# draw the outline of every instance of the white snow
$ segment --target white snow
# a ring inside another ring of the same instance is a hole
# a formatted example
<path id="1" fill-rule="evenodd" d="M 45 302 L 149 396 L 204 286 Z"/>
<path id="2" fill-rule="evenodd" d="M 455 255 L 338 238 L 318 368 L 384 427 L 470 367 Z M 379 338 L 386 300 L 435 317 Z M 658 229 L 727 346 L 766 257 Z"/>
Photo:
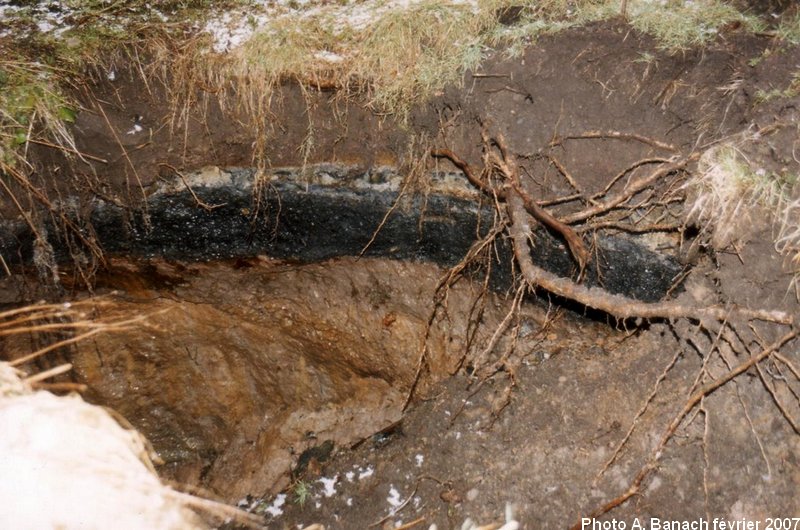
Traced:
<path id="1" fill-rule="evenodd" d="M 398 490 L 392 485 L 390 485 L 389 495 L 386 499 L 388 504 L 394 509 L 398 508 L 402 504 L 402 500 L 400 498 L 400 494 Z"/>
<path id="2" fill-rule="evenodd" d="M 264 0 L 250 4 L 246 9 L 227 11 L 218 17 L 208 21 L 202 30 L 211 35 L 213 42 L 212 47 L 215 52 L 222 53 L 231 51 L 245 43 L 258 31 L 269 31 L 269 23 L 299 18 L 312 21 L 318 24 L 329 24 L 330 29 L 336 34 L 352 31 L 362 31 L 388 12 L 410 9 L 424 0 L 396 0 L 382 1 L 378 0 L 335 2 L 324 0 Z M 344 60 L 342 56 L 330 51 L 320 50 L 314 55 L 317 59 L 327 62 L 338 62 Z M 463 6 L 477 11 L 477 0 L 452 0 L 446 3 L 452 6 Z"/>
<path id="3" fill-rule="evenodd" d="M 374 468 L 372 466 L 368 466 L 366 470 L 360 472 L 358 478 L 360 480 L 372 476 L 374 472 Z"/>
<path id="4" fill-rule="evenodd" d="M 33 392 L 22 383 L 16 371 L 5 363 L 0 363 L 0 475 L 0 519 L 2 528 L 187 528 L 191 519 L 187 518 L 175 492 L 164 486 L 146 464 L 146 447 L 144 439 L 137 433 L 123 429 L 105 410 L 87 403 L 78 396 L 58 397 L 45 391 Z"/>
<path id="5" fill-rule="evenodd" d="M 326 498 L 333 496 L 336 492 L 335 485 L 338 480 L 339 476 L 337 475 L 332 478 L 323 477 L 317 480 L 324 485 L 323 494 Z"/>
<path id="6" fill-rule="evenodd" d="M 283 510 L 280 508 L 285 504 L 286 498 L 286 494 L 278 494 L 272 503 L 265 511 L 274 517 L 276 517 L 283 514 Z"/>

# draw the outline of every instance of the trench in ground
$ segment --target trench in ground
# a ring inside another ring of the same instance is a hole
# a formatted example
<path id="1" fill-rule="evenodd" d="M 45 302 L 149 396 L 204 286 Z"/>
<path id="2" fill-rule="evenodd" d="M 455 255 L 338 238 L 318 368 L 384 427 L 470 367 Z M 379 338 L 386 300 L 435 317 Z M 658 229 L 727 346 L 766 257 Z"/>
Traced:
<path id="1" fill-rule="evenodd" d="M 68 359 L 74 366 L 73 379 L 90 387 L 85 398 L 118 411 L 149 439 L 164 463 L 159 471 L 176 482 L 204 487 L 232 503 L 249 495 L 264 496 L 285 490 L 306 473 L 309 463 L 346 450 L 399 423 L 416 374 L 422 345 L 427 347 L 416 395 L 427 395 L 433 386 L 462 370 L 476 372 L 513 346 L 508 333 L 491 352 L 484 351 L 491 337 L 511 308 L 510 256 L 500 241 L 488 281 L 477 267 L 445 291 L 436 291 L 448 268 L 458 262 L 487 223 L 488 214 L 469 201 L 442 194 L 408 202 L 390 215 L 374 239 L 375 231 L 397 201 L 397 192 L 318 186 L 280 186 L 264 208 L 261 233 L 247 239 L 250 220 L 240 214 L 252 193 L 235 170 L 222 183 L 204 184 L 193 174 L 193 191 L 209 204 L 223 203 L 228 206 L 210 212 L 197 207 L 194 195 L 168 190 L 151 198 L 148 229 L 137 229 L 135 222 L 123 222 L 110 205 L 100 205 L 94 222 L 99 239 L 118 254 L 96 278 L 95 294 L 113 293 L 109 313 L 123 319 L 148 314 L 146 324 L 133 330 L 105 334 L 78 345 Z M 613 237 L 602 244 L 604 258 L 587 280 L 639 298 L 658 299 L 670 285 L 681 267 L 633 241 Z M 547 313 L 530 298 L 516 320 L 514 349 L 530 354 L 541 341 Z M 536 259 L 551 269 L 574 274 L 565 245 L 549 234 L 539 232 Z M 24 235 L 17 234 L 18 254 L 24 255 Z M 356 257 L 371 239 L 370 257 Z M 535 356 L 550 356 L 539 347 Z"/>

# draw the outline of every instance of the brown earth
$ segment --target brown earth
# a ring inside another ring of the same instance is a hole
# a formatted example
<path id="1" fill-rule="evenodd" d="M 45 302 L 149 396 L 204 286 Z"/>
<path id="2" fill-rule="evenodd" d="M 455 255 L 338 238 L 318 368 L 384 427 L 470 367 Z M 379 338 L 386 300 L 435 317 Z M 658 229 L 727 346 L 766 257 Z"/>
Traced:
<path id="1" fill-rule="evenodd" d="M 167 462 L 165 475 L 208 488 L 231 502 L 250 495 L 244 505 L 262 513 L 282 489 L 287 496 L 280 515 L 265 515 L 268 528 L 291 528 L 320 521 L 328 528 L 392 528 L 420 517 L 443 528 L 459 528 L 463 519 L 500 520 L 505 502 L 514 503 L 522 528 L 563 528 L 626 490 L 683 404 L 702 370 L 716 378 L 752 353 L 719 342 L 694 322 L 658 323 L 629 329 L 554 309 L 543 327 L 546 300 L 519 323 L 519 336 L 506 367 L 487 378 L 479 363 L 466 363 L 458 372 L 475 286 L 463 282 L 433 335 L 424 380 L 406 414 L 399 412 L 415 375 L 419 346 L 442 271 L 429 265 L 346 261 L 299 267 L 256 259 L 239 268 L 229 264 L 119 263 L 99 278 L 98 290 L 121 289 L 117 311 L 128 313 L 168 308 L 148 330 L 100 338 L 71 355 L 77 378 L 90 384 L 89 398 L 116 408 L 148 436 Z M 719 140 L 748 129 L 764 131 L 765 141 L 746 154 L 758 165 L 779 174 L 797 174 L 797 97 L 756 104 L 756 90 L 788 86 L 800 60 L 800 50 L 730 30 L 705 49 L 669 54 L 622 23 L 602 23 L 545 38 L 517 59 L 497 52 L 456 86 L 411 112 L 407 123 L 395 123 L 334 92 L 303 92 L 287 83 L 270 125 L 269 162 L 272 167 L 331 162 L 412 167 L 421 159 L 429 169 L 453 167 L 426 157 L 429 146 L 448 147 L 476 165 L 482 159 L 479 120 L 504 133 L 530 179 L 530 190 L 545 200 L 576 193 L 545 155 L 559 159 L 585 196 L 603 189 L 613 176 L 640 159 L 701 151 Z M 797 384 L 786 365 L 771 360 L 711 394 L 679 428 L 640 493 L 605 518 L 630 523 L 634 517 L 685 520 L 716 517 L 753 520 L 800 516 L 800 439 L 790 423 L 798 416 Z M 251 165 L 253 134 L 212 100 L 195 112 L 186 131 L 170 131 L 165 93 L 154 82 L 145 89 L 136 73 L 123 71 L 114 83 L 99 75 L 75 127 L 79 148 L 110 163 L 73 166 L 83 189 L 134 202 L 170 165 L 180 169 Z M 680 300 L 697 304 L 724 303 L 798 311 L 786 262 L 773 250 L 771 225 L 755 218 L 734 248 L 705 250 L 694 258 Z M 470 356 L 475 356 L 507 311 L 510 300 L 492 299 Z M 698 232 L 678 228 L 647 238 L 652 246 L 678 255 L 681 240 Z M 674 152 L 645 141 L 603 138 L 564 139 L 591 131 L 632 133 L 673 146 Z M 58 154 L 41 148 L 35 153 L 44 172 L 67 171 Z M 679 227 L 683 214 L 677 206 L 665 206 L 665 220 Z M 633 434 L 613 465 L 601 473 L 632 425 Z M 300 148 L 313 130 L 313 149 L 306 161 Z M 658 192 L 676 191 L 686 175 L 679 175 Z M 784 353 L 798 366 L 797 344 L 789 344 Z M 146 130 L 128 136 L 137 114 Z M 336 479 L 335 494 L 327 497 L 324 479 Z M 511 343 L 503 342 L 487 359 L 495 360 Z M 25 297 L 6 279 L 3 290 Z M 758 328 L 766 342 L 776 330 Z M 551 210 L 562 216 L 571 209 L 564 205 Z"/>

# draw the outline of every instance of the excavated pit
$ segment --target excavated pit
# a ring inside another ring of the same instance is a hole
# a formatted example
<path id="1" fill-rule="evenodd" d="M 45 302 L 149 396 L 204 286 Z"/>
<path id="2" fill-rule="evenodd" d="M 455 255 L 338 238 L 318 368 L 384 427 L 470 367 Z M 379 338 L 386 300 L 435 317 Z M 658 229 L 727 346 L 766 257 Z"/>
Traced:
<path id="1" fill-rule="evenodd" d="M 482 294 L 484 273 L 478 268 L 448 291 L 445 310 L 431 320 L 439 281 L 491 227 L 493 211 L 465 189 L 451 186 L 461 175 L 440 175 L 432 192 L 399 198 L 397 175 L 390 171 L 359 173 L 335 166 L 317 166 L 308 174 L 280 170 L 259 190 L 254 171 L 207 168 L 176 182 L 164 184 L 149 196 L 147 208 L 136 214 L 108 203 L 96 202 L 90 218 L 100 244 L 115 258 L 97 278 L 97 293 L 114 292 L 112 314 L 122 319 L 148 314 L 146 325 L 126 332 L 105 334 L 79 345 L 70 357 L 76 381 L 88 385 L 87 399 L 114 408 L 146 435 L 164 461 L 162 472 L 179 482 L 200 485 L 233 502 L 251 493 L 276 492 L 286 488 L 309 454 L 350 446 L 398 423 L 415 375 L 428 321 L 426 361 L 418 391 L 427 389 L 474 359 L 512 306 L 505 294 L 512 284 L 510 248 L 500 239 L 488 284 L 493 292 Z M 674 283 L 681 265 L 625 237 L 600 237 L 595 267 L 588 271 L 587 283 L 643 300 L 659 300 Z M 577 271 L 562 241 L 540 230 L 534 252 L 536 262 L 559 275 L 574 276 Z M 22 226 L 6 227 L 3 254 L 20 256 L 22 262 L 36 260 L 32 236 Z M 535 329 L 545 318 L 533 315 L 525 326 Z M 69 248 L 65 241 L 54 241 L 53 248 Z"/>
<path id="2" fill-rule="evenodd" d="M 766 133 L 745 155 L 771 173 L 793 167 L 797 98 L 759 102 L 757 95 L 790 86 L 798 48 L 775 49 L 773 40 L 727 27 L 709 47 L 671 53 L 618 19 L 544 36 L 517 58 L 498 51 L 456 85 L 412 111 L 407 129 L 358 104 L 341 113 L 341 93 L 283 83 L 268 154 L 271 170 L 259 180 L 251 169 L 187 171 L 210 163 L 235 168 L 251 164 L 255 131 L 213 102 L 194 109 L 180 143 L 162 123 L 172 112 L 169 95 L 155 84 L 145 93 L 132 71 L 98 79 L 75 124 L 77 149 L 108 161 L 75 168 L 49 147 L 29 145 L 49 198 L 63 199 L 79 188 L 86 196 L 62 204 L 113 259 L 98 272 L 96 294 L 114 292 L 112 315 L 149 317 L 147 326 L 95 337 L 52 364 L 72 361 L 74 378 L 91 386 L 86 397 L 118 410 L 149 437 L 166 463 L 159 470 L 168 477 L 204 487 L 265 517 L 268 527 L 393 528 L 419 517 L 442 528 L 459 528 L 465 518 L 495 521 L 507 502 L 515 503 L 522 524 L 560 529 L 626 491 L 697 381 L 718 378 L 746 351 L 714 354 L 715 340 L 687 321 L 615 328 L 576 311 L 542 325 L 546 311 L 528 299 L 517 325 L 516 374 L 501 372 L 481 386 L 477 369 L 486 341 L 509 311 L 512 264 L 507 239 L 499 238 L 485 297 L 481 300 L 484 268 L 475 267 L 452 289 L 434 323 L 412 408 L 400 412 L 416 372 L 418 357 L 439 280 L 493 224 L 493 208 L 447 162 L 429 158 L 429 148 L 447 147 L 477 168 L 482 157 L 480 124 L 492 119 L 529 175 L 531 190 L 558 217 L 577 205 L 557 202 L 579 190 L 592 197 L 614 182 L 611 194 L 656 169 L 638 162 L 699 152 L 748 130 Z M 705 516 L 745 521 L 794 514 L 798 505 L 797 432 L 775 409 L 775 395 L 751 371 L 715 392 L 676 434 L 639 494 L 607 516 L 630 523 L 634 518 L 690 521 Z M 797 310 L 785 286 L 796 285 L 773 246 L 774 232 L 764 223 L 734 252 L 701 252 L 681 294 L 669 289 L 683 270 L 668 254 L 676 252 L 674 240 L 605 236 L 584 225 L 594 258 L 584 282 L 647 301 L 668 297 L 683 303 Z M 21 266 L 29 275 L 0 282 L 2 300 L 18 304 L 42 295 L 19 292 L 33 286 L 49 248 L 37 246 L 15 209 L 6 204 L 7 219 L 0 221 L 0 254 L 12 270 Z M 69 298 L 82 294 L 65 263 L 75 260 L 92 265 L 91 255 L 56 226 L 44 224 Z M 534 262 L 559 275 L 575 278 L 575 265 L 559 238 L 542 231 L 535 234 Z M 670 194 L 699 171 L 693 165 L 639 198 L 663 200 L 680 226 L 685 212 Z M 436 170 L 431 186 L 411 190 L 389 165 Z M 143 117 L 143 133 L 130 135 L 132 116 Z M 509 350 L 502 341 L 484 363 Z M 776 388 L 785 377 L 766 370 Z M 557 158 L 576 182 L 553 167 Z M 312 129 L 315 149 L 303 156 Z M 305 170 L 275 168 L 307 163 Z"/>
<path id="3" fill-rule="evenodd" d="M 233 501 L 251 493 L 285 489 L 303 451 L 332 440 L 337 447 L 347 447 L 399 421 L 406 396 L 414 377 L 420 341 L 424 334 L 436 285 L 443 271 L 432 265 L 388 260 L 343 258 L 328 262 L 301 266 L 261 259 L 224 263 L 171 264 L 160 260 L 150 262 L 146 274 L 131 261 L 118 262 L 114 273 L 100 279 L 102 286 L 119 289 L 113 311 L 121 317 L 149 313 L 147 328 L 127 333 L 107 334 L 78 349 L 72 358 L 78 380 L 90 386 L 89 399 L 116 409 L 147 435 L 166 464 L 165 473 L 180 482 L 200 484 Z M 435 323 L 428 341 L 428 381 L 439 380 L 455 370 L 469 335 L 467 313 L 478 288 L 464 283 L 450 292 L 451 319 Z M 499 322 L 500 300 L 489 305 L 477 341 L 486 341 L 485 330 Z"/>

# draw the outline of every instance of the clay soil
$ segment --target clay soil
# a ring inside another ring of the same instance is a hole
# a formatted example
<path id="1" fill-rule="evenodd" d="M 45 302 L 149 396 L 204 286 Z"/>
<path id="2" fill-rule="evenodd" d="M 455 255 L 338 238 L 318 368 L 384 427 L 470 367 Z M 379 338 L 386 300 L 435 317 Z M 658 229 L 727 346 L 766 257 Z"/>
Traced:
<path id="1" fill-rule="evenodd" d="M 356 260 L 294 267 L 257 258 L 236 264 L 115 263 L 110 272 L 98 272 L 97 293 L 120 290 L 119 312 L 177 307 L 151 331 L 101 339 L 73 354 L 78 379 L 90 384 L 89 398 L 118 408 L 166 454 L 165 476 L 201 487 L 264 516 L 267 528 L 288 529 L 319 522 L 329 529 L 394 528 L 419 520 L 417 528 L 460 528 L 467 516 L 486 524 L 502 521 L 506 503 L 511 503 L 523 529 L 569 527 L 628 488 L 687 399 L 701 369 L 718 376 L 749 353 L 732 350 L 705 363 L 714 336 L 692 322 L 656 322 L 627 327 L 611 319 L 556 307 L 543 295 L 525 302 L 512 367 L 488 374 L 478 370 L 506 352 L 507 340 L 480 364 L 461 363 L 472 297 L 481 290 L 465 278 L 449 309 L 453 324 L 440 320 L 434 356 L 406 412 L 399 412 L 415 376 L 418 348 L 443 270 L 431 265 Z M 268 154 L 271 168 L 329 161 L 364 168 L 387 166 L 453 170 L 449 162 L 426 156 L 431 147 L 447 147 L 478 167 L 481 161 L 480 122 L 503 133 L 530 178 L 529 189 L 544 200 L 601 191 L 616 173 L 640 159 L 692 153 L 745 130 L 770 130 L 749 156 L 768 171 L 797 174 L 797 98 L 756 102 L 756 91 L 788 86 L 800 60 L 800 51 L 730 28 L 704 49 L 667 53 L 623 23 L 607 22 L 546 37 L 515 59 L 498 50 L 475 72 L 396 123 L 333 91 L 305 91 L 287 82 L 276 110 Z M 789 371 L 770 361 L 711 393 L 681 424 L 638 494 L 599 520 L 610 521 L 723 519 L 753 521 L 800 516 L 800 438 L 785 415 L 798 418 L 797 383 L 782 383 Z M 85 93 L 87 110 L 79 115 L 75 129 L 79 149 L 110 161 L 83 174 L 83 190 L 136 202 L 142 191 L 175 168 L 250 166 L 253 134 L 211 100 L 197 107 L 186 134 L 171 134 L 166 94 L 145 91 L 133 70 L 113 82 L 101 78 Z M 735 247 L 682 254 L 697 228 L 684 229 L 678 205 L 665 220 L 680 228 L 647 235 L 647 245 L 685 260 L 687 276 L 672 296 L 694 304 L 734 303 L 746 307 L 797 311 L 790 270 L 772 246 L 772 224 L 755 215 Z M 299 348 L 325 350 L 332 340 L 344 353 L 371 348 L 364 356 L 310 367 L 251 366 L 240 359 L 246 347 L 277 343 L 292 355 Z M 492 294 L 480 336 L 483 344 L 508 311 L 513 293 Z M 630 138 L 567 139 L 590 131 L 628 132 L 671 145 L 674 151 Z M 97 105 L 102 105 L 112 128 L 124 133 L 140 115 L 145 133 L 119 136 L 130 157 L 124 157 Z M 41 147 L 34 154 L 44 169 L 61 165 L 56 153 Z M 292 424 L 285 432 L 271 432 L 265 410 Z M 268 379 L 291 386 L 272 396 L 258 391 Z M 346 422 L 330 416 L 330 402 L 349 410 Z M 570 171 L 573 186 L 546 157 L 554 156 Z M 686 175 L 678 175 L 658 192 L 678 191 Z M 307 160 L 299 149 L 313 130 L 313 147 Z M 212 409 L 194 409 L 213 391 Z M 3 290 L 16 298 L 23 291 L 6 283 Z M 551 210 L 559 216 L 572 212 L 566 205 Z M 347 401 L 362 394 L 369 406 Z M 181 419 L 179 410 L 207 422 Z M 786 353 L 797 363 L 796 344 Z M 241 324 L 242 333 L 220 333 Z M 290 420 L 292 405 L 303 413 Z M 328 387 L 317 386 L 324 371 Z"/>

